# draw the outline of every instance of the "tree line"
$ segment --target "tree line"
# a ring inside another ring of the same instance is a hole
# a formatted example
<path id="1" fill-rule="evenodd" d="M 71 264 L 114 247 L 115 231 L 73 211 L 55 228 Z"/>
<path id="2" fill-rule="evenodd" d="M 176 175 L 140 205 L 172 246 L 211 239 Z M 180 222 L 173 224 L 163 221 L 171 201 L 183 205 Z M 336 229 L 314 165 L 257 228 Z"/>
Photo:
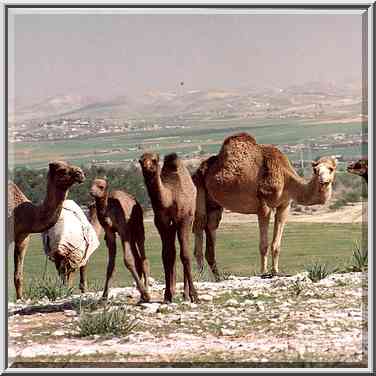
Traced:
<path id="1" fill-rule="evenodd" d="M 105 177 L 109 183 L 112 190 L 118 189 L 122 189 L 133 195 L 144 208 L 151 208 L 151 203 L 144 182 L 141 170 L 134 165 L 126 168 L 122 167 L 106 167 L 93 165 L 89 168 L 81 167 L 85 174 L 86 178 L 82 184 L 75 185 L 70 189 L 69 198 L 73 200 L 82 206 L 86 206 L 93 200 L 89 194 L 92 181 L 97 177 Z M 8 172 L 9 178 L 15 182 L 24 193 L 32 202 L 37 203 L 41 202 L 44 198 L 46 193 L 46 185 L 48 168 L 40 170 L 22 167 Z M 348 202 L 355 202 L 363 199 L 367 199 L 367 188 L 362 179 L 344 172 L 338 171 L 333 186 L 334 194 L 332 200 L 332 204 L 344 205 Z M 308 168 L 305 174 L 299 170 L 300 175 L 310 176 L 311 172 Z M 192 166 L 187 166 L 191 173 L 196 169 Z"/>
<path id="2" fill-rule="evenodd" d="M 89 168 L 81 167 L 85 174 L 86 178 L 82 184 L 76 184 L 70 189 L 68 197 L 82 206 L 86 206 L 94 200 L 89 194 L 92 181 L 96 178 L 105 177 L 109 183 L 111 190 L 122 189 L 135 196 L 139 203 L 145 208 L 151 207 L 150 201 L 146 189 L 141 171 L 135 165 L 127 168 L 119 167 L 107 168 L 100 166 L 92 166 Z M 15 183 L 32 202 L 37 203 L 41 202 L 44 198 L 46 193 L 47 179 L 48 168 L 39 170 L 22 167 L 8 172 L 9 179 Z"/>

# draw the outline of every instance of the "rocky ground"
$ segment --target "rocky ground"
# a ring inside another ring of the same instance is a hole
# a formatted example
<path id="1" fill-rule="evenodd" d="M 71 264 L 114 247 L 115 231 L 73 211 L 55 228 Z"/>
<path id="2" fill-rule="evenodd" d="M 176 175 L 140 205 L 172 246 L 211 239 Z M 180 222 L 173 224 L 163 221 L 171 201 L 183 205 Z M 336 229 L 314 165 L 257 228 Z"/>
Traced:
<path id="1" fill-rule="evenodd" d="M 98 302 L 101 293 L 87 293 L 81 297 L 74 296 L 54 302 L 43 301 L 36 303 L 9 303 L 9 366 L 54 366 L 45 362 L 69 366 L 80 363 L 89 366 L 97 361 L 112 367 L 119 363 L 123 367 L 139 366 L 148 367 L 168 366 L 193 367 L 268 367 L 272 366 L 289 367 L 297 366 L 310 367 L 367 367 L 367 274 L 358 273 L 334 274 L 316 283 L 311 282 L 304 273 L 291 277 L 276 277 L 269 279 L 230 276 L 223 282 L 196 282 L 201 304 L 183 302 L 181 296 L 182 285 L 178 284 L 178 292 L 174 303 L 167 305 L 161 303 L 164 285 L 156 282 L 151 287 L 153 302 L 137 304 L 138 292 L 134 287 L 112 289 L 110 303 L 112 307 L 125 306 L 130 319 L 136 326 L 128 335 L 79 337 L 78 326 L 82 307 L 93 311 L 104 309 Z"/>

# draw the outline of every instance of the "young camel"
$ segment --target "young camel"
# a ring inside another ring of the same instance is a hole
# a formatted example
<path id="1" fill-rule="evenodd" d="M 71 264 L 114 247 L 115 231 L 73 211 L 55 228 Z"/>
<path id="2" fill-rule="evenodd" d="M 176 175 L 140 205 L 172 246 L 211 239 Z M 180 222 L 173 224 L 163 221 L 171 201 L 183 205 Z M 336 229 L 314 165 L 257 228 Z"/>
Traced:
<path id="1" fill-rule="evenodd" d="M 99 222 L 105 232 L 105 239 L 109 254 L 105 285 L 103 293 L 103 299 L 107 299 L 109 287 L 112 280 L 113 274 L 115 268 L 116 246 L 116 233 L 118 233 L 121 239 L 123 250 L 123 258 L 125 265 L 132 275 L 141 294 L 141 300 L 146 302 L 150 301 L 150 296 L 148 290 L 149 280 L 149 264 L 145 255 L 144 244 L 145 237 L 144 235 L 143 212 L 141 207 L 134 197 L 123 191 L 117 190 L 109 192 L 109 188 L 106 180 L 102 179 L 95 179 L 92 184 L 90 192 L 91 196 L 95 199 L 96 214 Z M 96 220 L 92 213 L 92 221 Z M 144 283 L 140 280 L 144 277 Z"/>
<path id="2" fill-rule="evenodd" d="M 191 270 L 191 263 L 189 247 L 189 238 L 195 211 L 196 197 L 196 188 L 187 169 L 175 153 L 165 156 L 162 170 L 159 164 L 159 155 L 155 153 L 146 153 L 141 156 L 139 162 L 141 166 L 145 182 L 154 212 L 154 222 L 158 230 L 162 243 L 162 257 L 165 275 L 165 280 L 166 286 L 163 300 L 167 303 L 172 302 L 173 295 L 175 294 L 176 280 L 176 271 L 175 266 L 176 256 L 175 239 L 177 234 L 180 247 L 180 257 L 183 265 L 184 275 L 184 300 L 190 299 L 193 302 L 198 302 L 198 297 L 193 282 Z"/>
<path id="3" fill-rule="evenodd" d="M 348 172 L 362 177 L 367 183 L 368 185 L 368 160 L 366 159 L 361 159 L 348 165 L 347 170 Z"/>
<path id="4" fill-rule="evenodd" d="M 47 191 L 46 196 L 41 205 L 34 205 L 13 182 L 8 182 L 8 215 L 7 230 L 9 244 L 14 241 L 14 281 L 17 299 L 22 299 L 23 277 L 23 269 L 24 259 L 29 242 L 31 233 L 42 233 L 55 225 L 62 211 L 62 205 L 68 194 L 69 188 L 76 183 L 82 183 L 84 180 L 84 174 L 80 168 L 75 166 L 70 165 L 62 161 L 56 161 L 49 164 L 49 169 L 47 177 Z"/>
<path id="5" fill-rule="evenodd" d="M 275 147 L 271 145 L 257 144 L 255 139 L 246 133 L 240 133 L 229 137 L 225 140 L 218 155 L 210 158 L 202 163 L 194 176 L 198 191 L 197 207 L 194 226 L 195 238 L 195 254 L 198 265 L 202 270 L 203 265 L 202 242 L 204 229 L 207 237 L 206 259 L 214 275 L 219 278 L 215 257 L 215 234 L 220 221 L 223 208 L 239 213 L 248 214 L 257 214 L 259 224 L 260 240 L 259 249 L 261 257 L 261 273 L 265 274 L 267 270 L 268 229 L 271 213 L 271 209 L 275 209 L 274 232 L 271 246 L 272 260 L 272 274 L 276 276 L 279 272 L 279 254 L 284 227 L 287 220 L 291 201 L 307 206 L 326 203 L 332 195 L 332 184 L 334 180 L 337 163 L 335 158 L 324 157 L 312 162 L 313 176 L 308 183 L 295 172 L 286 156 Z"/>

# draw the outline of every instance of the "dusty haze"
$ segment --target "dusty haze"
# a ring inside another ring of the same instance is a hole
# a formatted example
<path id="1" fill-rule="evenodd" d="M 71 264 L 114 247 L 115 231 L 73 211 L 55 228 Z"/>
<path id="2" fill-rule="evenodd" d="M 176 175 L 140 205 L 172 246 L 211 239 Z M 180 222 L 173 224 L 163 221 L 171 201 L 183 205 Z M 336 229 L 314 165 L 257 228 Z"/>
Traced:
<path id="1" fill-rule="evenodd" d="M 16 62 L 9 67 L 10 98 L 15 97 L 18 104 L 25 105 L 56 95 L 79 95 L 103 98 L 120 95 L 137 95 L 149 90 L 176 90 L 182 80 L 186 89 L 203 89 L 218 88 L 223 89 L 274 86 L 284 86 L 312 81 L 341 82 L 351 80 L 361 81 L 362 27 L 362 18 L 360 14 L 274 15 L 243 14 L 239 15 L 104 15 L 67 14 L 47 15 L 15 15 L 10 18 L 9 38 L 10 60 L 14 56 Z"/>

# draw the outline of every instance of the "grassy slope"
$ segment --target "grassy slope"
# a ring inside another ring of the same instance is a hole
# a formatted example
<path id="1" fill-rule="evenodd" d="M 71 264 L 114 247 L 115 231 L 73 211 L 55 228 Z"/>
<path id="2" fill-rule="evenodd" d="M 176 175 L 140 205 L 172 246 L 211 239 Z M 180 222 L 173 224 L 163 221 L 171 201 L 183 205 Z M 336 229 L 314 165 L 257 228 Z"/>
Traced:
<path id="1" fill-rule="evenodd" d="M 359 134 L 362 128 L 360 123 L 330 124 L 317 124 L 313 125 L 308 122 L 293 120 L 289 121 L 283 120 L 257 121 L 236 119 L 228 121 L 202 121 L 190 124 L 192 128 L 164 130 L 162 131 L 129 133 L 79 139 L 43 142 L 16 143 L 9 151 L 16 154 L 16 165 L 25 165 L 39 167 L 45 165 L 48 160 L 57 159 L 65 159 L 75 163 L 87 163 L 93 159 L 102 160 L 118 160 L 138 158 L 142 151 L 128 151 L 110 155 L 106 154 L 93 154 L 97 150 L 120 148 L 124 149 L 133 148 L 138 145 L 143 145 L 147 148 L 152 148 L 163 154 L 172 151 L 180 151 L 187 153 L 197 150 L 197 145 L 200 144 L 206 152 L 216 153 L 225 137 L 238 131 L 246 131 L 254 135 L 260 143 L 271 143 L 275 144 L 307 142 L 308 139 L 335 133 Z M 347 148 L 342 150 L 333 149 L 332 153 L 355 154 L 361 154 L 361 150 L 354 148 Z M 182 142 L 187 139 L 191 140 L 192 144 Z M 165 139 L 158 140 L 159 136 Z M 166 138 L 173 135 L 177 137 Z"/>
<path id="2" fill-rule="evenodd" d="M 355 247 L 354 242 L 362 239 L 362 224 L 337 224 L 287 223 L 284 235 L 280 263 L 281 269 L 286 272 L 295 273 L 303 270 L 304 266 L 314 261 L 330 264 L 332 266 L 341 267 L 348 262 Z M 217 259 L 219 265 L 222 270 L 238 275 L 251 275 L 259 270 L 258 235 L 258 228 L 257 223 L 238 224 L 222 224 L 218 232 Z M 163 280 L 163 275 L 160 240 L 154 225 L 146 222 L 146 250 L 151 266 L 151 273 L 154 279 Z M 42 248 L 40 234 L 33 235 L 25 263 L 25 281 L 33 277 L 42 277 L 46 261 Z M 89 261 L 89 283 L 95 283 L 101 289 L 104 283 L 107 260 L 107 252 L 102 237 L 100 246 Z M 126 286 L 132 283 L 130 273 L 126 271 L 122 261 L 122 250 L 118 243 L 117 266 L 117 271 L 115 275 L 113 286 Z M 10 297 L 14 296 L 13 277 L 13 252 L 9 252 L 8 262 Z M 47 265 L 48 272 L 55 274 L 54 265 L 48 260 Z M 181 281 L 181 264 L 177 257 L 178 271 L 178 280 Z M 78 272 L 75 285 L 78 286 Z"/>

